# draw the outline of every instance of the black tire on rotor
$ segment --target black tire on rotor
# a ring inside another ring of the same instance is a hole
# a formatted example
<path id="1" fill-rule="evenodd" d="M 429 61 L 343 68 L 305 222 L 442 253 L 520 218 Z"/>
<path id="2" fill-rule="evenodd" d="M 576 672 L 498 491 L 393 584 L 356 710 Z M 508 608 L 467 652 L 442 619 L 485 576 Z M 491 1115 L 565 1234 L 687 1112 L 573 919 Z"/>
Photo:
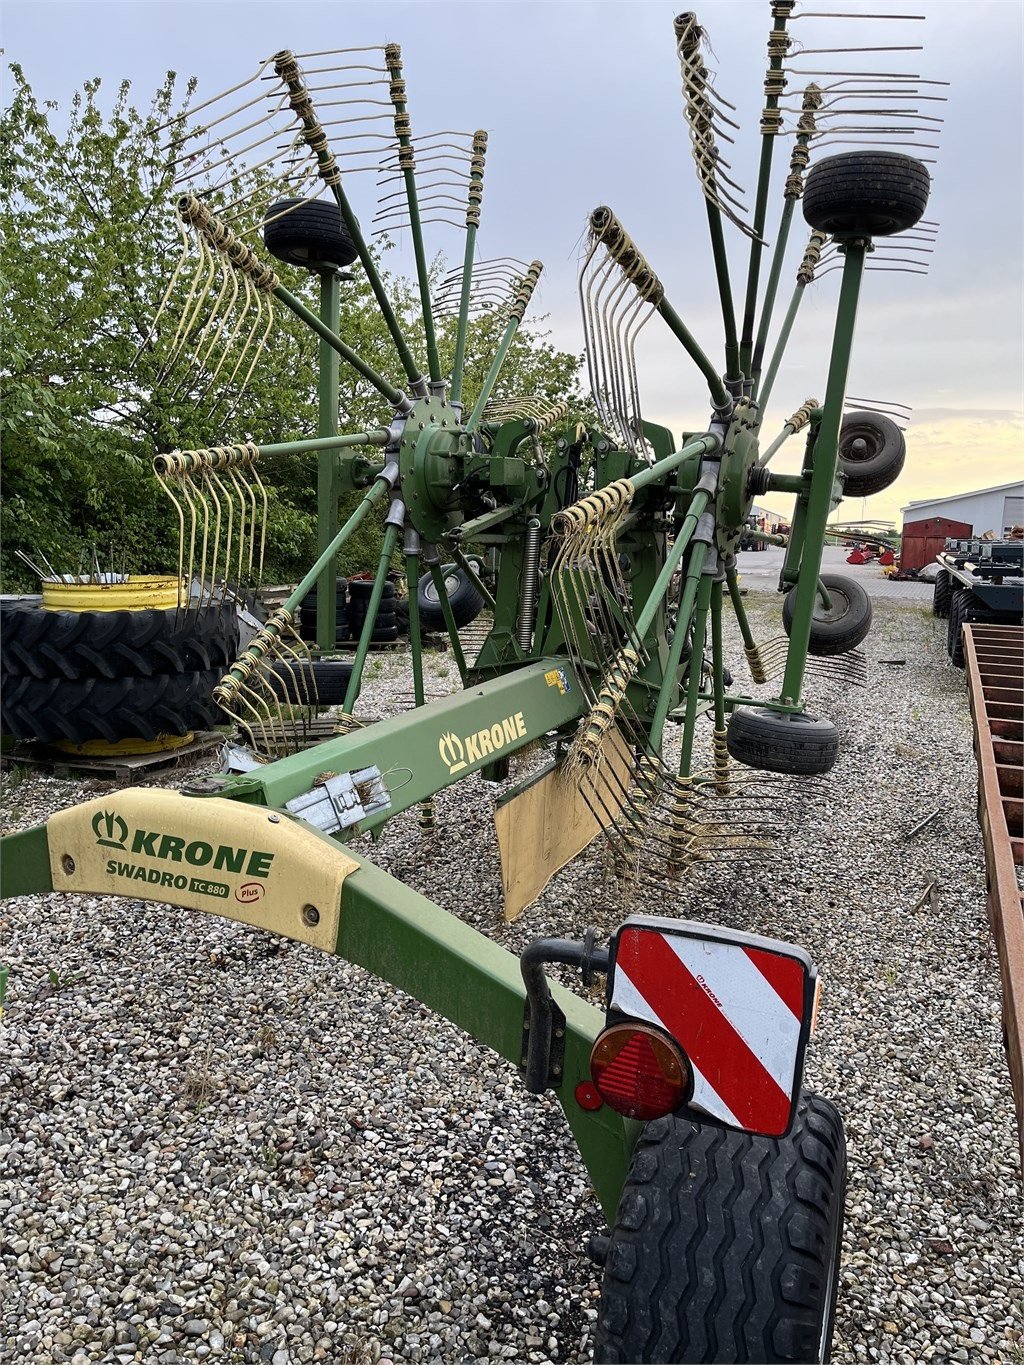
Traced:
<path id="1" fill-rule="evenodd" d="M 803 713 L 782 713 L 763 708 L 743 706 L 732 710 L 727 729 L 727 746 L 729 754 L 740 763 L 759 770 L 802 776 L 824 775 L 834 766 L 839 752 L 839 734 L 832 722 Z"/>
<path id="2" fill-rule="evenodd" d="M 217 603 L 203 607 L 106 612 L 92 611 L 44 610 L 40 598 L 6 600 L 0 604 L 0 667 L 6 675 L 75 680 L 89 678 L 153 677 L 161 674 L 202 672 L 230 664 L 237 656 L 239 645 L 238 613 L 235 603 Z"/>
<path id="3" fill-rule="evenodd" d="M 276 258 L 288 264 L 309 269 L 324 267 L 344 268 L 352 264 L 358 255 L 337 204 L 327 199 L 288 198 L 271 204 L 264 215 L 263 238 L 267 251 Z"/>
<path id="4" fill-rule="evenodd" d="M 276 662 L 265 677 L 272 692 L 281 700 L 293 704 L 318 706 L 324 708 L 343 703 L 352 670 L 351 663 L 341 660 L 305 660 L 294 664 Z"/>
<path id="5" fill-rule="evenodd" d="M 922 162 L 908 155 L 890 151 L 873 150 L 843 153 L 825 158 L 812 167 L 806 177 L 803 198 L 804 218 L 812 228 L 839 237 L 892 235 L 913 227 L 921 218 L 927 206 L 931 184 L 929 172 Z"/>
<path id="6" fill-rule="evenodd" d="M 848 575 L 826 573 L 821 575 L 821 581 L 828 590 L 832 605 L 826 612 L 818 596 L 816 599 L 807 652 L 818 657 L 829 657 L 848 652 L 860 645 L 870 632 L 872 621 L 872 602 L 863 586 Z M 786 594 L 783 606 L 783 621 L 786 634 L 790 634 L 795 612 L 796 586 Z"/>
<path id="7" fill-rule="evenodd" d="M 888 488 L 899 476 L 905 463 L 906 447 L 904 434 L 894 421 L 884 414 L 868 411 L 855 411 L 844 416 L 840 430 L 838 460 L 839 470 L 844 476 L 844 495 L 850 497 L 866 497 Z"/>
<path id="8" fill-rule="evenodd" d="M 934 586 L 932 607 L 933 615 L 941 619 L 948 619 L 954 588 L 954 583 L 951 575 L 948 570 L 942 569 L 937 573 Z"/>
<path id="9" fill-rule="evenodd" d="M 646 1125 L 635 1148 L 607 1252 L 594 1351 L 596 1365 L 631 1362 L 827 1362 L 834 1321 L 842 1233 L 846 1154 L 842 1121 L 832 1103 L 804 1091 L 790 1134 L 778 1140 L 668 1116 Z"/>
<path id="10" fill-rule="evenodd" d="M 441 569 L 455 625 L 460 628 L 472 622 L 484 608 L 484 599 L 464 570 L 454 564 L 445 564 Z M 421 625 L 424 630 L 439 632 L 446 630 L 444 615 L 432 577 L 427 573 L 420 579 L 418 591 Z"/>
<path id="11" fill-rule="evenodd" d="M 163 735 L 184 735 L 193 730 L 207 730 L 227 720 L 211 695 L 224 670 L 161 674 L 150 677 L 92 678 L 77 680 L 4 676 L 0 717 L 3 730 L 21 739 L 82 744 L 98 740 L 114 743 L 131 737 L 151 741 Z"/>

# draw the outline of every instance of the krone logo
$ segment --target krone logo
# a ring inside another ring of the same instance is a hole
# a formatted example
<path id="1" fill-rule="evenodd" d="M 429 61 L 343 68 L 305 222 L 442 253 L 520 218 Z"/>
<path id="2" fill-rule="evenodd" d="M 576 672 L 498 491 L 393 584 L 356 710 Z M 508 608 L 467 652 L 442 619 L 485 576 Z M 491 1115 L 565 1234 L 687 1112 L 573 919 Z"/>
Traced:
<path id="1" fill-rule="evenodd" d="M 441 736 L 438 745 L 441 759 L 448 767 L 450 774 L 455 774 L 466 767 L 465 750 L 462 740 L 454 733 L 448 732 Z"/>
<path id="2" fill-rule="evenodd" d="M 128 825 L 118 814 L 107 811 L 99 811 L 93 818 L 91 824 L 98 845 L 108 847 L 124 849 L 128 834 Z"/>
<path id="3" fill-rule="evenodd" d="M 451 775 L 458 773 L 471 764 L 483 763 L 489 757 L 500 753 L 510 746 L 516 746 L 519 740 L 527 738 L 527 730 L 523 712 L 519 711 L 475 732 L 458 736 L 451 732 L 444 733 L 437 743 L 442 762 L 446 764 Z"/>

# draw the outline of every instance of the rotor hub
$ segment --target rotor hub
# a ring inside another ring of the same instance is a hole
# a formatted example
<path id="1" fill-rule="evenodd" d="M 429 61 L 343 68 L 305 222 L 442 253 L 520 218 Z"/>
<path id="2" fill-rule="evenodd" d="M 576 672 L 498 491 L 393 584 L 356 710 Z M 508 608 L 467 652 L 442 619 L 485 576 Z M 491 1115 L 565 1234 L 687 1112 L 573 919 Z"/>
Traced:
<path id="1" fill-rule="evenodd" d="M 412 526 L 428 541 L 437 541 L 462 519 L 456 489 L 462 477 L 464 457 L 471 453 L 472 439 L 462 426 L 458 412 L 446 399 L 435 396 L 418 399 L 406 419 L 398 448 L 402 494 Z"/>

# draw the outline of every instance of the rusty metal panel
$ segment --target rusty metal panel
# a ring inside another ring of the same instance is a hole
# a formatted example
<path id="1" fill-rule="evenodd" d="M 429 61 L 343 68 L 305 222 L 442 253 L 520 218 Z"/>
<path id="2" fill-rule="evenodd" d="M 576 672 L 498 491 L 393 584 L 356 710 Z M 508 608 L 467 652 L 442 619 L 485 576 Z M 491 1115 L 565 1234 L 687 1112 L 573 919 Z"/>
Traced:
<path id="1" fill-rule="evenodd" d="M 987 914 L 998 947 L 1003 999 L 1003 1017 L 1022 1156 L 1024 1163 L 1024 902 L 1018 870 L 1024 858 L 1024 627 L 966 623 L 964 627 L 964 650 L 970 706 L 974 722 L 979 789 L 979 820 L 983 832 L 988 878 Z"/>
<path id="2" fill-rule="evenodd" d="M 933 562 L 938 554 L 942 551 L 948 538 L 964 538 L 972 535 L 974 529 L 967 523 L 939 517 L 933 517 L 905 523 L 901 537 L 900 564 L 903 569 L 920 569 Z"/>

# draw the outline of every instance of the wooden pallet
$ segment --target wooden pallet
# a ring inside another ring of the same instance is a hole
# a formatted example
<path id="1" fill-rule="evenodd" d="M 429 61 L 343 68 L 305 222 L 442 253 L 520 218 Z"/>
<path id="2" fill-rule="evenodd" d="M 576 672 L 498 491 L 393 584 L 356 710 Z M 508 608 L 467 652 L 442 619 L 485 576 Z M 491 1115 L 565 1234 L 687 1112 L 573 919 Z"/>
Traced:
<path id="1" fill-rule="evenodd" d="M 983 834 L 988 878 L 987 913 L 998 949 L 1003 996 L 1003 1014 L 1009 1063 L 1013 1085 L 1022 1158 L 1024 1164 L 1024 899 L 1016 870 L 1024 861 L 1024 631 L 1022 627 L 966 623 L 963 628 L 965 663 L 978 766 L 979 818 Z"/>
<path id="2" fill-rule="evenodd" d="M 86 774 L 124 782 L 131 784 L 162 769 L 188 762 L 217 748 L 228 737 L 224 731 L 195 732 L 193 741 L 180 747 L 159 752 L 135 755 L 123 754 L 105 756 L 70 754 L 38 743 L 20 742 L 0 755 L 4 765 L 37 768 L 63 778 Z"/>

